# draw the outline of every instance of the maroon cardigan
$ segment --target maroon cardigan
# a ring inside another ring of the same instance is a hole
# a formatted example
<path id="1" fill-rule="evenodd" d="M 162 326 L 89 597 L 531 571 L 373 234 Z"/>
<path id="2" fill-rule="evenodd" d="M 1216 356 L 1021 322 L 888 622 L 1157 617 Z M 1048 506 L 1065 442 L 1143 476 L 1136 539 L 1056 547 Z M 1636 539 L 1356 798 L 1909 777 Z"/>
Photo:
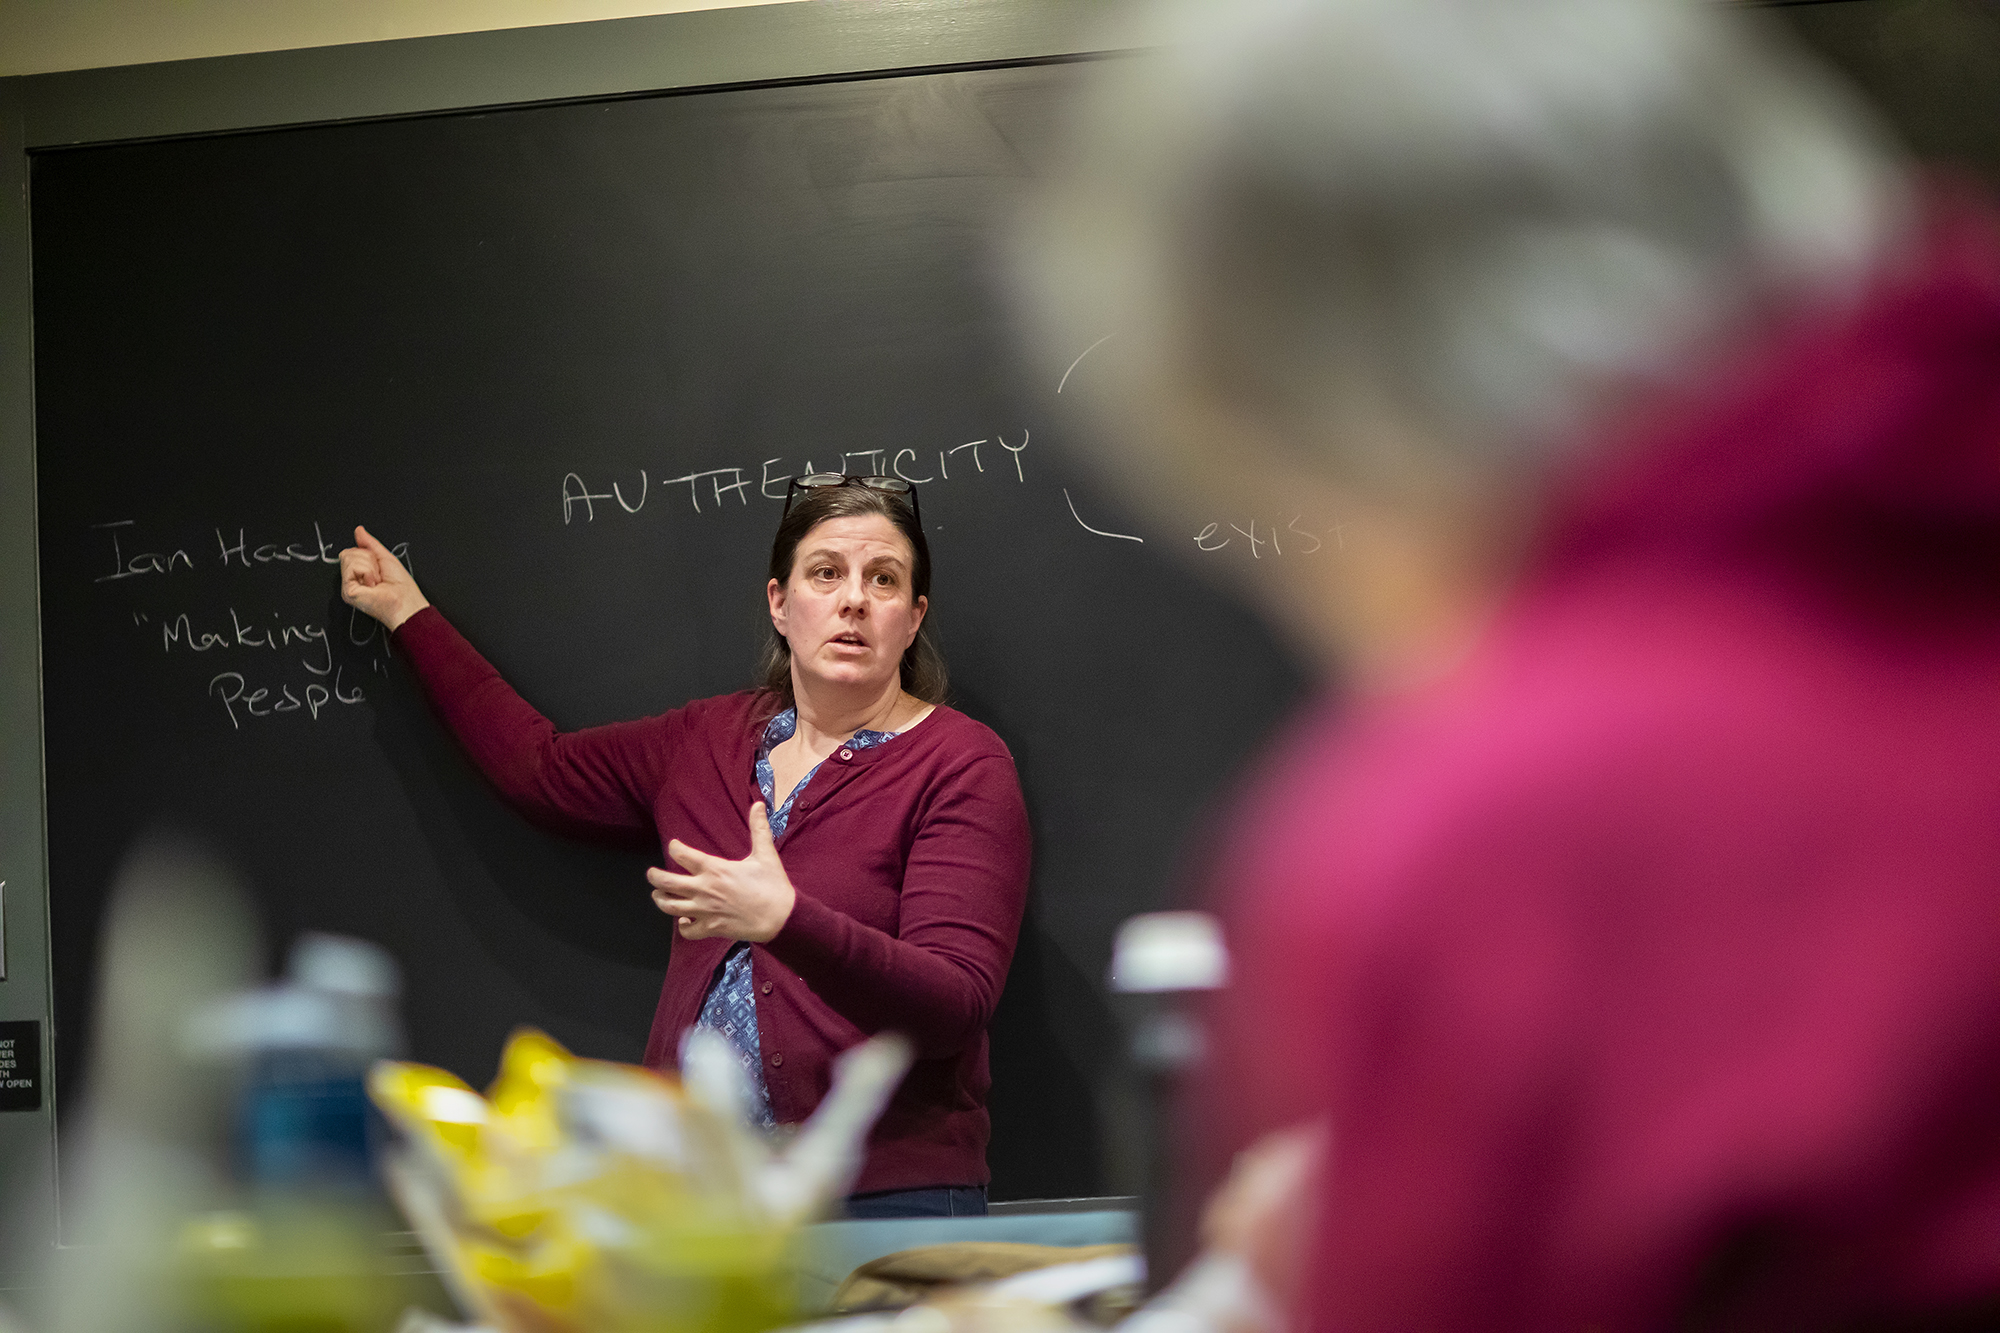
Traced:
<path id="1" fill-rule="evenodd" d="M 1030 861 L 1030 832 L 1011 755 L 991 729 L 942 705 L 889 746 L 835 751 L 797 797 L 778 850 L 799 897 L 780 935 L 751 951 L 762 1054 L 774 1113 L 781 1124 L 803 1121 L 829 1089 L 833 1057 L 875 1031 L 896 1030 L 912 1038 L 918 1059 L 874 1131 L 857 1192 L 987 1183 L 988 1021 L 1001 994 L 1024 906 Z M 699 701 L 656 717 L 562 734 L 526 703 L 434 608 L 426 608 L 397 629 L 394 644 L 409 659 L 438 713 L 501 795 L 531 818 L 583 836 L 652 832 L 728 858 L 749 855 L 747 811 L 761 796 L 753 769 L 769 697 L 753 690 Z M 730 940 L 675 941 L 644 1059 L 650 1067 L 671 1068 Z"/>

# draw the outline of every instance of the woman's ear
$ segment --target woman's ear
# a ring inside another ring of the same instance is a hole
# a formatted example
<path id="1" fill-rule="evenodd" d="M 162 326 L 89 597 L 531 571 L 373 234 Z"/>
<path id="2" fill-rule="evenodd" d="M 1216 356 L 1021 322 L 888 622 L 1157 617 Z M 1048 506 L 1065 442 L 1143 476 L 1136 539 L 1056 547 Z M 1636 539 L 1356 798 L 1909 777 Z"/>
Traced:
<path id="1" fill-rule="evenodd" d="M 914 602 L 915 615 L 909 640 L 905 645 L 905 649 L 914 641 L 927 612 L 928 600 L 926 596 L 918 596 Z"/>
<path id="2" fill-rule="evenodd" d="M 786 601 L 784 584 L 774 578 L 767 582 L 767 600 L 774 629 L 781 637 L 785 635 L 785 607 Z"/>

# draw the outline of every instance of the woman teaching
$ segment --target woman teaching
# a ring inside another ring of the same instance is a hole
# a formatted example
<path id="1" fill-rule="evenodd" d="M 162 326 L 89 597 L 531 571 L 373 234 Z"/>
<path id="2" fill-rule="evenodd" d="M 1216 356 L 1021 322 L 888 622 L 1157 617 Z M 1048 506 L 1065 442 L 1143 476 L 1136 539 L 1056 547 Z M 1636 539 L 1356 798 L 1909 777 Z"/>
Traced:
<path id="1" fill-rule="evenodd" d="M 398 560 L 363 528 L 341 558 L 343 600 L 383 622 L 449 730 L 504 798 L 533 820 L 584 837 L 658 833 L 666 865 L 647 871 L 654 901 L 679 930 L 645 1052 L 646 1065 L 673 1069 L 684 1032 L 707 1026 L 731 1042 L 750 1076 L 754 1113 L 767 1128 L 804 1121 L 830 1086 L 832 1058 L 876 1031 L 897 1030 L 911 1039 L 917 1060 L 874 1131 L 848 1212 L 857 1217 L 956 1215 L 985 1212 L 988 1069 L 986 1026 L 1002 990 L 1025 902 L 1031 843 L 1012 756 L 993 731 L 945 705 L 945 665 L 925 631 L 931 569 L 913 488 L 899 479 L 817 473 L 793 479 L 773 547 L 766 593 L 773 630 L 758 686 L 641 720 L 559 733 L 428 602 Z"/>

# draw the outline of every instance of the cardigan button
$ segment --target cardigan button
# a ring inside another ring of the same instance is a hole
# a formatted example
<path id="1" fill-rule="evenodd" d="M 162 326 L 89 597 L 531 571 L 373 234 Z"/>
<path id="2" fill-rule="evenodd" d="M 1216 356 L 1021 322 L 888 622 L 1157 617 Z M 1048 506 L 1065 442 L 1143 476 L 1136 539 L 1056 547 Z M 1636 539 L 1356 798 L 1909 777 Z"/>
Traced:
<path id="1" fill-rule="evenodd" d="M 839 758 L 844 761 L 852 760 L 854 756 L 854 751 L 850 748 L 844 748 L 839 751 Z"/>
<path id="2" fill-rule="evenodd" d="M 773 1052 L 770 1057 L 770 1063 L 775 1067 L 783 1065 L 783 1056 L 781 1052 Z"/>
<path id="3" fill-rule="evenodd" d="M 761 984 L 760 989 L 762 993 L 768 995 L 772 993 L 773 989 L 773 983 L 767 981 Z"/>

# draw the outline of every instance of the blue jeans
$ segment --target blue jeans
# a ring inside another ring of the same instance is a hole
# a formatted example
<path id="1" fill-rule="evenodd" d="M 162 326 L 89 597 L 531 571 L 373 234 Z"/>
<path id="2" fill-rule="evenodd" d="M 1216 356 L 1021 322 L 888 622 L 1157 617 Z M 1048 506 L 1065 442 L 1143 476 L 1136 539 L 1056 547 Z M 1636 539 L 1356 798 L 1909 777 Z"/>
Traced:
<path id="1" fill-rule="evenodd" d="M 968 1187 L 935 1187 L 851 1195 L 845 1202 L 845 1216 L 851 1219 L 874 1219 L 984 1216 L 988 1213 L 986 1186 Z"/>

